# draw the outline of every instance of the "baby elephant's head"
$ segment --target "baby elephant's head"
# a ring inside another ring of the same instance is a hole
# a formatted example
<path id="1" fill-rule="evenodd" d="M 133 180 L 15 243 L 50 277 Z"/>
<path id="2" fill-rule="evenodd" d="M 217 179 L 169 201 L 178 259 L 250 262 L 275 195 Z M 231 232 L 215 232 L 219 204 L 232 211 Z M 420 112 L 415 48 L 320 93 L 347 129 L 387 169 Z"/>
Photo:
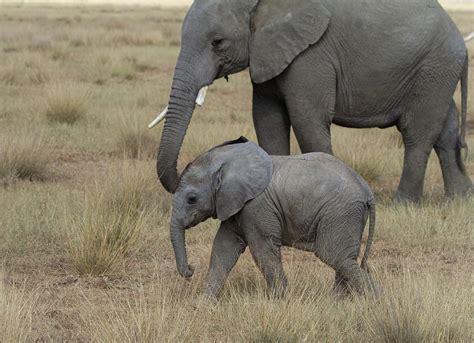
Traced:
<path id="1" fill-rule="evenodd" d="M 210 150 L 188 165 L 181 175 L 180 181 L 173 198 L 173 205 L 170 229 L 170 236 L 174 250 L 179 273 L 184 277 L 191 277 L 193 273 L 192 267 L 188 265 L 186 252 L 184 231 L 211 217 L 224 221 L 237 213 L 244 207 L 245 203 L 262 193 L 270 182 L 273 170 L 273 165 L 270 157 L 257 145 L 242 137 L 234 141 L 227 142 Z"/>

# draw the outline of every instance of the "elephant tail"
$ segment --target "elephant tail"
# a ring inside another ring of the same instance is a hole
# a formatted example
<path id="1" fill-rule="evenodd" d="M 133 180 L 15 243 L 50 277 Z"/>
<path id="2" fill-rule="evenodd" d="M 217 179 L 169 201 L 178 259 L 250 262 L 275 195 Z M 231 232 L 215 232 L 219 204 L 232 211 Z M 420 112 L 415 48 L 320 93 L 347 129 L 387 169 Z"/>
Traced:
<path id="1" fill-rule="evenodd" d="M 367 261 L 369 256 L 370 250 L 372 243 L 374 234 L 375 224 L 376 215 L 375 206 L 375 202 L 376 201 L 372 200 L 368 202 L 369 214 L 369 225 L 368 236 L 364 254 L 362 258 L 361 264 L 361 268 L 367 272 L 369 272 L 368 267 Z"/>
<path id="2" fill-rule="evenodd" d="M 467 159 L 468 153 L 468 147 L 465 138 L 466 134 L 467 116 L 467 109 L 468 87 L 468 73 L 469 61 L 469 57 L 467 54 L 461 78 L 461 116 L 460 139 L 460 147 L 465 150 L 465 159 Z"/>

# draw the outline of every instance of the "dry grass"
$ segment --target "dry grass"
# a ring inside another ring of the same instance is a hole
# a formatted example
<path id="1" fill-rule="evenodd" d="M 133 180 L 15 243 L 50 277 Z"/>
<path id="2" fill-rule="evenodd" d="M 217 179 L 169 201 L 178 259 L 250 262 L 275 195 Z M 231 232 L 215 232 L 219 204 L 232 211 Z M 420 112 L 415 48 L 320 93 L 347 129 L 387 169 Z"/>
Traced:
<path id="1" fill-rule="evenodd" d="M 283 300 L 269 300 L 261 289 L 233 289 L 217 306 L 205 305 L 195 308 L 194 301 L 197 295 L 195 289 L 185 289 L 177 283 L 161 284 L 162 278 L 157 276 L 153 287 L 136 291 L 124 300 L 114 293 L 108 295 L 107 306 L 98 306 L 86 297 L 88 311 L 81 312 L 85 335 L 96 341 L 128 341 L 151 342 L 158 338 L 164 341 L 196 341 L 294 342 L 305 341 L 315 342 L 328 341 L 348 342 L 359 341 L 403 342 L 458 342 L 469 341 L 469 290 L 457 286 L 453 281 L 436 279 L 431 275 L 414 275 L 407 273 L 403 278 L 394 280 L 392 276 L 384 276 L 385 294 L 381 301 L 360 298 L 335 302 L 331 289 L 326 285 L 303 278 L 295 283 Z"/>
<path id="2" fill-rule="evenodd" d="M 394 281 L 386 287 L 384 296 L 380 302 L 371 305 L 365 321 L 368 325 L 374 340 L 385 342 L 470 342 L 472 333 L 469 329 L 469 318 L 471 309 L 467 302 L 470 296 L 470 291 L 465 287 L 460 287 L 452 280 L 443 280 L 428 274 L 422 275 L 415 275 L 407 272 L 402 279 Z"/>
<path id="3" fill-rule="evenodd" d="M 8 134 L 4 136 L 0 137 L 0 181 L 9 182 L 17 179 L 35 181 L 46 180 L 48 173 L 47 169 L 48 155 L 47 146 L 42 135 L 33 133 L 27 130 Z"/>
<path id="4" fill-rule="evenodd" d="M 33 301 L 29 297 L 24 290 L 19 290 L 5 286 L 3 278 L 3 274 L 0 274 L 0 341 L 5 342 L 25 342 L 29 341 L 31 333 L 32 325 Z"/>
<path id="5" fill-rule="evenodd" d="M 159 141 L 151 130 L 147 129 L 148 120 L 139 116 L 141 109 L 139 108 L 147 105 L 146 103 L 126 111 L 123 110 L 118 113 L 112 125 L 114 129 L 116 137 L 116 150 L 123 156 L 130 159 L 142 159 L 144 160 L 156 158 L 157 148 L 159 144 Z"/>
<path id="6" fill-rule="evenodd" d="M 335 153 L 364 175 L 375 192 L 378 204 L 376 236 L 369 262 L 385 294 L 378 302 L 370 299 L 337 300 L 332 293 L 334 273 L 313 255 L 290 249 L 283 249 L 283 259 L 290 286 L 286 298 L 273 302 L 265 296 L 265 283 L 248 252 L 244 253 L 225 284 L 221 301 L 216 307 L 196 306 L 205 278 L 213 239 L 219 223 L 210 220 L 186 234 L 190 262 L 196 267 L 195 277 L 187 282 L 178 276 L 168 235 L 170 197 L 157 182 L 154 160 L 161 130 L 147 131 L 146 126 L 166 104 L 180 40 L 180 25 L 185 12 L 174 9 L 122 7 L 57 7 L 25 5 L 2 5 L 0 12 L 0 100 L 0 177 L 5 187 L 0 187 L 0 259 L 5 269 L 5 282 L 0 285 L 0 328 L 8 333 L 0 332 L 0 341 L 228 341 L 272 342 L 315 341 L 457 342 L 472 341 L 471 307 L 473 199 L 443 200 L 442 176 L 434 153 L 429 161 L 424 202 L 418 206 L 397 206 L 391 202 L 402 169 L 403 151 L 396 129 L 350 130 L 334 126 L 332 133 Z M 251 117 L 251 89 L 247 72 L 231 76 L 229 83 L 221 80 L 212 85 L 204 108 L 197 109 L 189 127 L 179 161 L 180 168 L 212 146 L 243 135 L 256 140 Z M 452 15 L 463 33 L 473 31 L 472 13 L 457 12 Z M 474 148 L 466 167 L 473 176 Z M 474 110 L 474 96 L 469 97 L 469 111 Z M 468 131 L 468 143 L 474 147 L 474 136 Z M 292 136 L 292 152 L 299 152 Z M 26 183 L 20 179 L 48 181 Z M 469 83 L 472 88 L 474 75 L 471 71 Z"/>
<path id="7" fill-rule="evenodd" d="M 74 124 L 80 120 L 83 120 L 87 112 L 87 108 L 89 95 L 87 91 L 74 85 L 62 84 L 57 84 L 48 88 L 45 98 L 45 105 L 44 114 L 47 120 L 52 123 L 62 123 L 71 125 Z"/>
<path id="8" fill-rule="evenodd" d="M 145 196 L 147 194 L 146 187 L 151 183 L 151 179 L 131 165 L 126 164 L 119 167 L 118 171 L 110 172 L 105 180 L 95 185 L 86 193 L 84 201 L 84 208 L 82 212 L 68 215 L 67 218 L 73 217 L 73 221 L 69 224 L 68 239 L 69 252 L 75 271 L 81 275 L 102 275 L 108 272 L 113 272 L 115 267 L 127 256 L 134 252 L 145 224 L 145 212 L 152 209 Z"/>
<path id="9" fill-rule="evenodd" d="M 377 238 L 389 241 L 396 241 L 407 246 L 412 246 L 435 247 L 440 250 L 452 248 L 456 247 L 468 249 L 472 246 L 472 231 L 474 223 L 474 198 L 465 199 L 461 199 L 463 198 L 450 201 L 442 200 L 441 202 L 427 201 L 421 207 L 416 205 L 390 205 L 381 207 L 378 218 Z"/>
<path id="10" fill-rule="evenodd" d="M 390 132 L 386 132 L 382 135 L 378 129 L 362 130 L 341 130 L 336 127 L 333 134 L 334 138 L 334 151 L 335 155 L 345 161 L 361 174 L 368 182 L 373 182 L 385 177 L 389 177 L 401 170 L 401 164 L 403 156 L 402 146 L 398 142 L 400 135 L 393 127 Z M 387 159 L 386 156 L 393 156 L 393 159 Z"/>

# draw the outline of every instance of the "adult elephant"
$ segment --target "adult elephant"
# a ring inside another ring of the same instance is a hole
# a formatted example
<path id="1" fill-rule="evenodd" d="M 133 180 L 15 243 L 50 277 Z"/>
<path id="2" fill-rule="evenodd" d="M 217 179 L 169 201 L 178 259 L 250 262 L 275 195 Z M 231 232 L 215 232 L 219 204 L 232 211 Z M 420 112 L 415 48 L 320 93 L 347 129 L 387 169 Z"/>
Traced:
<path id="1" fill-rule="evenodd" d="M 330 123 L 347 127 L 360 128 L 397 126 L 402 135 L 405 147 L 404 167 L 397 193 L 398 199 L 416 201 L 421 198 L 427 161 L 433 146 L 438 155 L 442 169 L 446 193 L 450 196 L 467 192 L 473 187 L 461 159 L 461 147 L 465 147 L 468 57 L 463 37 L 441 6 L 434 0 L 393 1 L 367 0 L 195 0 L 185 18 L 182 30 L 182 45 L 175 71 L 157 162 L 157 171 L 162 184 L 170 192 L 174 192 L 178 182 L 177 159 L 200 89 L 217 79 L 250 67 L 253 90 L 253 119 L 259 144 L 271 155 L 285 155 L 290 153 L 290 126 L 293 128 L 302 152 L 321 151 L 331 154 Z M 462 126 L 459 134 L 458 115 L 452 96 L 460 79 L 462 87 Z"/>

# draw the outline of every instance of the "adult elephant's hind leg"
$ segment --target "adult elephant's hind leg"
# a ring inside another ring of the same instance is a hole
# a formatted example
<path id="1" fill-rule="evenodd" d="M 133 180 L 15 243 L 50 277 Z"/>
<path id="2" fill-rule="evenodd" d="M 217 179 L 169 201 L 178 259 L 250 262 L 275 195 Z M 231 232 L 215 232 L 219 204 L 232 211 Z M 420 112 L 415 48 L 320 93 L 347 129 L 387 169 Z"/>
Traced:
<path id="1" fill-rule="evenodd" d="M 396 196 L 396 200 L 403 202 L 410 201 L 417 202 L 421 200 L 423 193 L 424 181 L 428 159 L 435 143 L 440 135 L 447 116 L 448 109 L 450 96 L 447 92 L 437 91 L 428 92 L 427 90 L 420 89 L 418 94 L 412 101 L 407 111 L 399 121 L 398 126 L 402 136 L 405 148 L 405 152 L 403 170 Z M 433 99 L 436 93 L 437 97 Z"/>
<path id="2" fill-rule="evenodd" d="M 405 202 L 409 201 L 418 202 L 421 200 L 423 193 L 425 174 L 430 153 L 432 149 L 432 145 L 426 144 L 417 144 L 409 145 L 405 144 L 405 154 L 402 174 L 396 195 L 396 201 Z"/>
<path id="3" fill-rule="evenodd" d="M 468 193 L 468 192 L 472 191 L 472 183 L 466 171 L 462 158 L 458 130 L 457 110 L 454 101 L 452 101 L 450 106 L 448 115 L 441 133 L 434 146 L 434 147 L 439 159 L 442 171 L 446 196 L 451 197 Z"/>

